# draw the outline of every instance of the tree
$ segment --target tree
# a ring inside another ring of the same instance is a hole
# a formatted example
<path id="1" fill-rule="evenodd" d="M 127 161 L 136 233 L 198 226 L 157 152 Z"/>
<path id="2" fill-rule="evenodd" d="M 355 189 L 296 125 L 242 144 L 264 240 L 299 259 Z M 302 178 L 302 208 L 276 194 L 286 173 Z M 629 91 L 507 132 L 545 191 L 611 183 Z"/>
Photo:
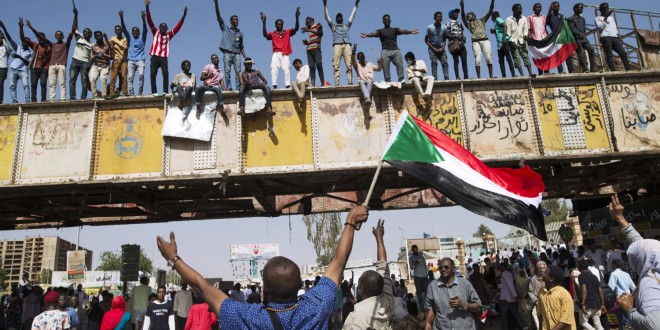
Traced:
<path id="1" fill-rule="evenodd" d="M 100 253 L 100 258 L 101 264 L 95 269 L 98 271 L 112 271 L 121 270 L 121 254 L 118 252 L 108 251 L 104 251 Z M 151 259 L 147 257 L 143 249 L 140 250 L 139 268 L 141 271 L 152 274 L 153 269 L 153 263 Z"/>
<path id="2" fill-rule="evenodd" d="M 307 228 L 307 238 L 314 246 L 317 257 L 316 259 L 318 266 L 326 266 L 331 262 L 335 255 L 336 249 L 341 231 L 342 230 L 340 213 L 335 212 L 325 213 L 306 215 L 302 218 Z"/>
<path id="3" fill-rule="evenodd" d="M 472 237 L 477 238 L 483 238 L 484 235 L 494 235 L 494 234 L 491 229 L 487 226 L 483 224 L 480 224 L 480 225 L 474 233 L 473 233 Z"/>
<path id="4" fill-rule="evenodd" d="M 41 274 L 40 272 L 39 283 L 42 284 L 48 284 L 52 283 L 52 277 L 53 271 L 50 269 L 42 269 Z"/>
<path id="5" fill-rule="evenodd" d="M 566 221 L 568 215 L 571 210 L 570 209 L 563 200 L 557 199 L 550 199 L 548 200 L 543 200 L 541 204 L 542 210 L 545 216 L 543 221 L 547 224 L 555 222 L 562 222 Z"/>

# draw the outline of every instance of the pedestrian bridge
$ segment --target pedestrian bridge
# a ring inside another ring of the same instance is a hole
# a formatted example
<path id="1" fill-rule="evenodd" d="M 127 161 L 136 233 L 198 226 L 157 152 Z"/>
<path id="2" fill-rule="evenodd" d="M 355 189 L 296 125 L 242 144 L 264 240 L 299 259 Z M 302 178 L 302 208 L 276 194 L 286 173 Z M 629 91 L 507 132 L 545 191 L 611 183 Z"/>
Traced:
<path id="1" fill-rule="evenodd" d="M 0 106 L 0 229 L 13 229 L 138 223 L 296 214 L 345 210 L 353 203 L 362 203 L 396 118 L 404 109 L 442 130 L 491 166 L 517 166 L 521 159 L 544 176 L 548 198 L 585 198 L 626 190 L 643 188 L 650 190 L 659 188 L 660 154 L 660 71 L 649 70 L 624 73 L 604 73 L 435 82 L 432 104 L 427 104 L 408 84 L 401 89 L 373 90 L 374 102 L 368 105 L 359 102 L 359 86 L 314 88 L 309 99 L 301 106 L 292 91 L 273 91 L 273 108 L 278 114 L 270 119 L 263 115 L 237 116 L 237 92 L 226 93 L 227 115 L 217 115 L 211 140 L 207 142 L 161 136 L 168 101 L 161 96 Z M 371 209 L 402 209 L 451 205 L 451 201 L 394 168 L 384 166 L 370 203 Z"/>

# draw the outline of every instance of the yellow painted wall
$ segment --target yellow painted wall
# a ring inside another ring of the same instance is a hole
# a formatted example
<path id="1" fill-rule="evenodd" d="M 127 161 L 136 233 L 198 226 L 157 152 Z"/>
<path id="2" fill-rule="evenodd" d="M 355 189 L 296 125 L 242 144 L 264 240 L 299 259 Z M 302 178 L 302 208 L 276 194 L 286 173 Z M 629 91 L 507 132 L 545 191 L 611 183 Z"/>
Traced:
<path id="1" fill-rule="evenodd" d="M 576 88 L 576 93 L 578 101 L 578 106 L 580 111 L 580 115 L 583 125 L 587 149 L 597 149 L 610 148 L 609 141 L 607 135 L 605 120 L 602 109 L 597 87 L 595 86 L 580 86 Z"/>
<path id="2" fill-rule="evenodd" d="M 276 115 L 269 120 L 263 113 L 246 115 L 242 118 L 243 132 L 243 152 L 246 167 L 309 165 L 313 164 L 311 109 L 309 101 L 301 108 L 297 105 L 298 101 L 273 101 L 272 105 Z M 269 136 L 269 128 L 273 126 L 274 136 Z"/>
<path id="3" fill-rule="evenodd" d="M 464 146 L 463 132 L 462 128 L 460 110 L 457 93 L 433 93 L 433 101 L 431 105 L 427 105 L 423 100 L 419 100 L 419 95 L 415 94 L 406 96 L 404 104 L 411 114 L 419 118 L 432 125 L 437 129 L 442 131 L 454 140 Z"/>
<path id="4" fill-rule="evenodd" d="M 102 175 L 161 172 L 162 168 L 163 139 L 161 135 L 164 115 L 162 110 L 157 108 L 146 108 L 144 109 L 134 109 L 99 111 L 97 123 L 97 135 L 95 165 L 95 175 Z"/>
<path id="5" fill-rule="evenodd" d="M 11 115 L 9 116 L 0 116 L 0 180 L 9 180 L 11 175 L 12 160 L 16 141 L 16 136 L 18 120 L 18 115 Z"/>
<path id="6" fill-rule="evenodd" d="M 559 115 L 557 111 L 557 106 L 554 94 L 554 88 L 538 88 L 534 90 L 536 98 L 538 113 L 543 139 L 544 148 L 546 152 L 556 152 L 565 150 L 565 146 L 561 129 Z"/>

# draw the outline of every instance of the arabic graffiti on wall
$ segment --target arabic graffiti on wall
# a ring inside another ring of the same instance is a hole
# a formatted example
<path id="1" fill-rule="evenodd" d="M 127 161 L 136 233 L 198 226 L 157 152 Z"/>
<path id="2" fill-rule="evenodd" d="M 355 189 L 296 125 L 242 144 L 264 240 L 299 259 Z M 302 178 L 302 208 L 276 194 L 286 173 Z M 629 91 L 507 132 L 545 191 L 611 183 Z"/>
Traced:
<path id="1" fill-rule="evenodd" d="M 405 106 L 410 113 L 430 124 L 447 135 L 459 144 L 464 145 L 463 131 L 461 121 L 461 117 L 457 93 L 433 93 L 433 105 L 426 111 L 412 111 L 412 109 L 419 109 L 414 102 L 413 96 L 407 96 L 405 100 Z"/>
<path id="2" fill-rule="evenodd" d="M 660 124 L 657 119 L 660 115 L 660 109 L 658 105 L 660 101 L 660 87 L 655 84 L 616 84 L 618 85 L 607 85 L 607 96 L 609 100 L 614 124 L 614 133 L 620 150 L 624 150 L 632 148 L 637 149 L 660 148 Z"/>
<path id="3" fill-rule="evenodd" d="M 512 155 L 520 157 L 537 154 L 534 123 L 527 90 L 508 90 L 504 91 L 465 92 L 465 116 L 472 152 L 480 156 L 503 156 Z"/>
<path id="4" fill-rule="evenodd" d="M 577 87 L 541 88 L 535 90 L 539 119 L 542 131 L 545 151 L 550 153 L 568 150 L 601 149 L 609 147 L 609 141 L 607 137 L 607 132 L 597 87 L 593 86 L 580 86 Z"/>

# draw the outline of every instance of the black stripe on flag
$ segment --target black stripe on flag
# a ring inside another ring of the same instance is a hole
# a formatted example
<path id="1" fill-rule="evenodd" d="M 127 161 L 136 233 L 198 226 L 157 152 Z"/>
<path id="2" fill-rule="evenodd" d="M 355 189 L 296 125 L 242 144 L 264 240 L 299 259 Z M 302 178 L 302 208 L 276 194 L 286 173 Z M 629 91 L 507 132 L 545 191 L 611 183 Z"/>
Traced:
<path id="1" fill-rule="evenodd" d="M 428 184 L 459 205 L 472 212 L 502 223 L 512 225 L 526 230 L 536 237 L 542 240 L 547 240 L 543 217 L 539 209 L 532 205 L 528 205 L 522 201 L 473 186 L 460 179 L 456 176 L 444 169 L 429 163 L 402 161 L 395 161 L 387 160 L 388 163 Z"/>

